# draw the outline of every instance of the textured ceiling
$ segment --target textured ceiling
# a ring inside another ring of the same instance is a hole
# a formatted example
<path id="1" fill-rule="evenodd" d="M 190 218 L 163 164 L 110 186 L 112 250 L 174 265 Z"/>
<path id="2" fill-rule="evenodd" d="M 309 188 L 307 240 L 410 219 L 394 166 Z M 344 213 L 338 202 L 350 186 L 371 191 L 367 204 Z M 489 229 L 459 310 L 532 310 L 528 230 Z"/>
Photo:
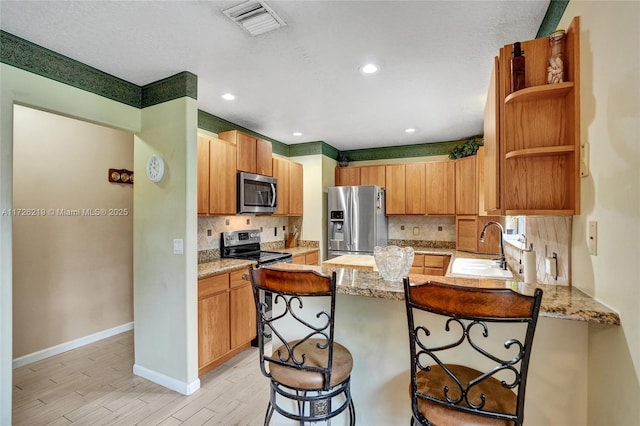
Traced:
<path id="1" fill-rule="evenodd" d="M 550 1 L 268 1 L 269 5 L 285 20 L 288 26 L 253 38 L 225 17 L 222 11 L 242 1 L 13 1 L 1 0 L 0 5 L 0 28 L 8 32 L 138 85 L 144 85 L 186 70 L 198 75 L 198 108 L 287 144 L 321 140 L 341 150 L 456 140 L 482 133 L 484 107 L 493 57 L 504 44 L 534 38 Z M 377 75 L 364 76 L 357 70 L 365 62 L 375 62 L 382 68 Z M 236 94 L 236 101 L 224 101 L 220 96 L 227 91 Z M 409 126 L 417 130 L 410 134 L 402 131 Z M 292 136 L 293 131 L 303 132 L 303 137 Z"/>

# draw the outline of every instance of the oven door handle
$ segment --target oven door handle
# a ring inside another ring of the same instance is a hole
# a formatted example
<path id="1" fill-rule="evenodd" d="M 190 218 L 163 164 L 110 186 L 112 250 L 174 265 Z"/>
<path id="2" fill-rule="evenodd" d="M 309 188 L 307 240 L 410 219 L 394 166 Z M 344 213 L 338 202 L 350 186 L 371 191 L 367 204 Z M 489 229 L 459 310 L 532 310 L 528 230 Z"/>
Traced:
<path id="1" fill-rule="evenodd" d="M 277 198 L 277 194 L 276 187 L 274 183 L 271 183 L 270 186 L 271 186 L 271 190 L 273 194 L 272 201 L 270 205 L 270 207 L 274 207 L 276 206 Z"/>

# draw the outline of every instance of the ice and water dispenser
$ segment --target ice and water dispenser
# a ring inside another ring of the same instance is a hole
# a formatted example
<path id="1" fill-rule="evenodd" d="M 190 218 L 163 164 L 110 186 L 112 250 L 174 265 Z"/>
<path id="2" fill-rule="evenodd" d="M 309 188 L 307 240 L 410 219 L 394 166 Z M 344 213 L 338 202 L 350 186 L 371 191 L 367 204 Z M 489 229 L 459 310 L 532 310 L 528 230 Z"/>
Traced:
<path id="1" fill-rule="evenodd" d="M 349 250 L 346 246 L 345 235 L 344 210 L 331 210 L 330 213 L 329 245 L 329 250 Z"/>

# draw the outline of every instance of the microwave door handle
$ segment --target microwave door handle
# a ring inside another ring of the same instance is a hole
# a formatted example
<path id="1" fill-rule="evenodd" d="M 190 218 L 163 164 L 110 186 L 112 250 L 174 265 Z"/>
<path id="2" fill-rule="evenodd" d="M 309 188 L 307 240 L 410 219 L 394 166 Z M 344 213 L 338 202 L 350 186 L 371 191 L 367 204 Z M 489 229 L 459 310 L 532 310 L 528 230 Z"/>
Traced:
<path id="1" fill-rule="evenodd" d="M 272 201 L 270 207 L 275 207 L 277 200 L 277 195 L 276 188 L 275 184 L 272 183 L 270 184 L 273 195 Z"/>

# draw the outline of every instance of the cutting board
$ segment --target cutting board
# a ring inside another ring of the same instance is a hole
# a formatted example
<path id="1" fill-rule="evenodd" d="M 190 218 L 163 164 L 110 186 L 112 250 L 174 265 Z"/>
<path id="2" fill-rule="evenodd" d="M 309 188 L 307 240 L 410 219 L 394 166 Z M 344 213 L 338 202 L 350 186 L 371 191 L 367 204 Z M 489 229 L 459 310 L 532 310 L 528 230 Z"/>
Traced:
<path id="1" fill-rule="evenodd" d="M 356 269 L 373 271 L 377 271 L 374 257 L 369 255 L 343 255 L 323 262 L 323 266 L 336 267 L 340 267 Z"/>

